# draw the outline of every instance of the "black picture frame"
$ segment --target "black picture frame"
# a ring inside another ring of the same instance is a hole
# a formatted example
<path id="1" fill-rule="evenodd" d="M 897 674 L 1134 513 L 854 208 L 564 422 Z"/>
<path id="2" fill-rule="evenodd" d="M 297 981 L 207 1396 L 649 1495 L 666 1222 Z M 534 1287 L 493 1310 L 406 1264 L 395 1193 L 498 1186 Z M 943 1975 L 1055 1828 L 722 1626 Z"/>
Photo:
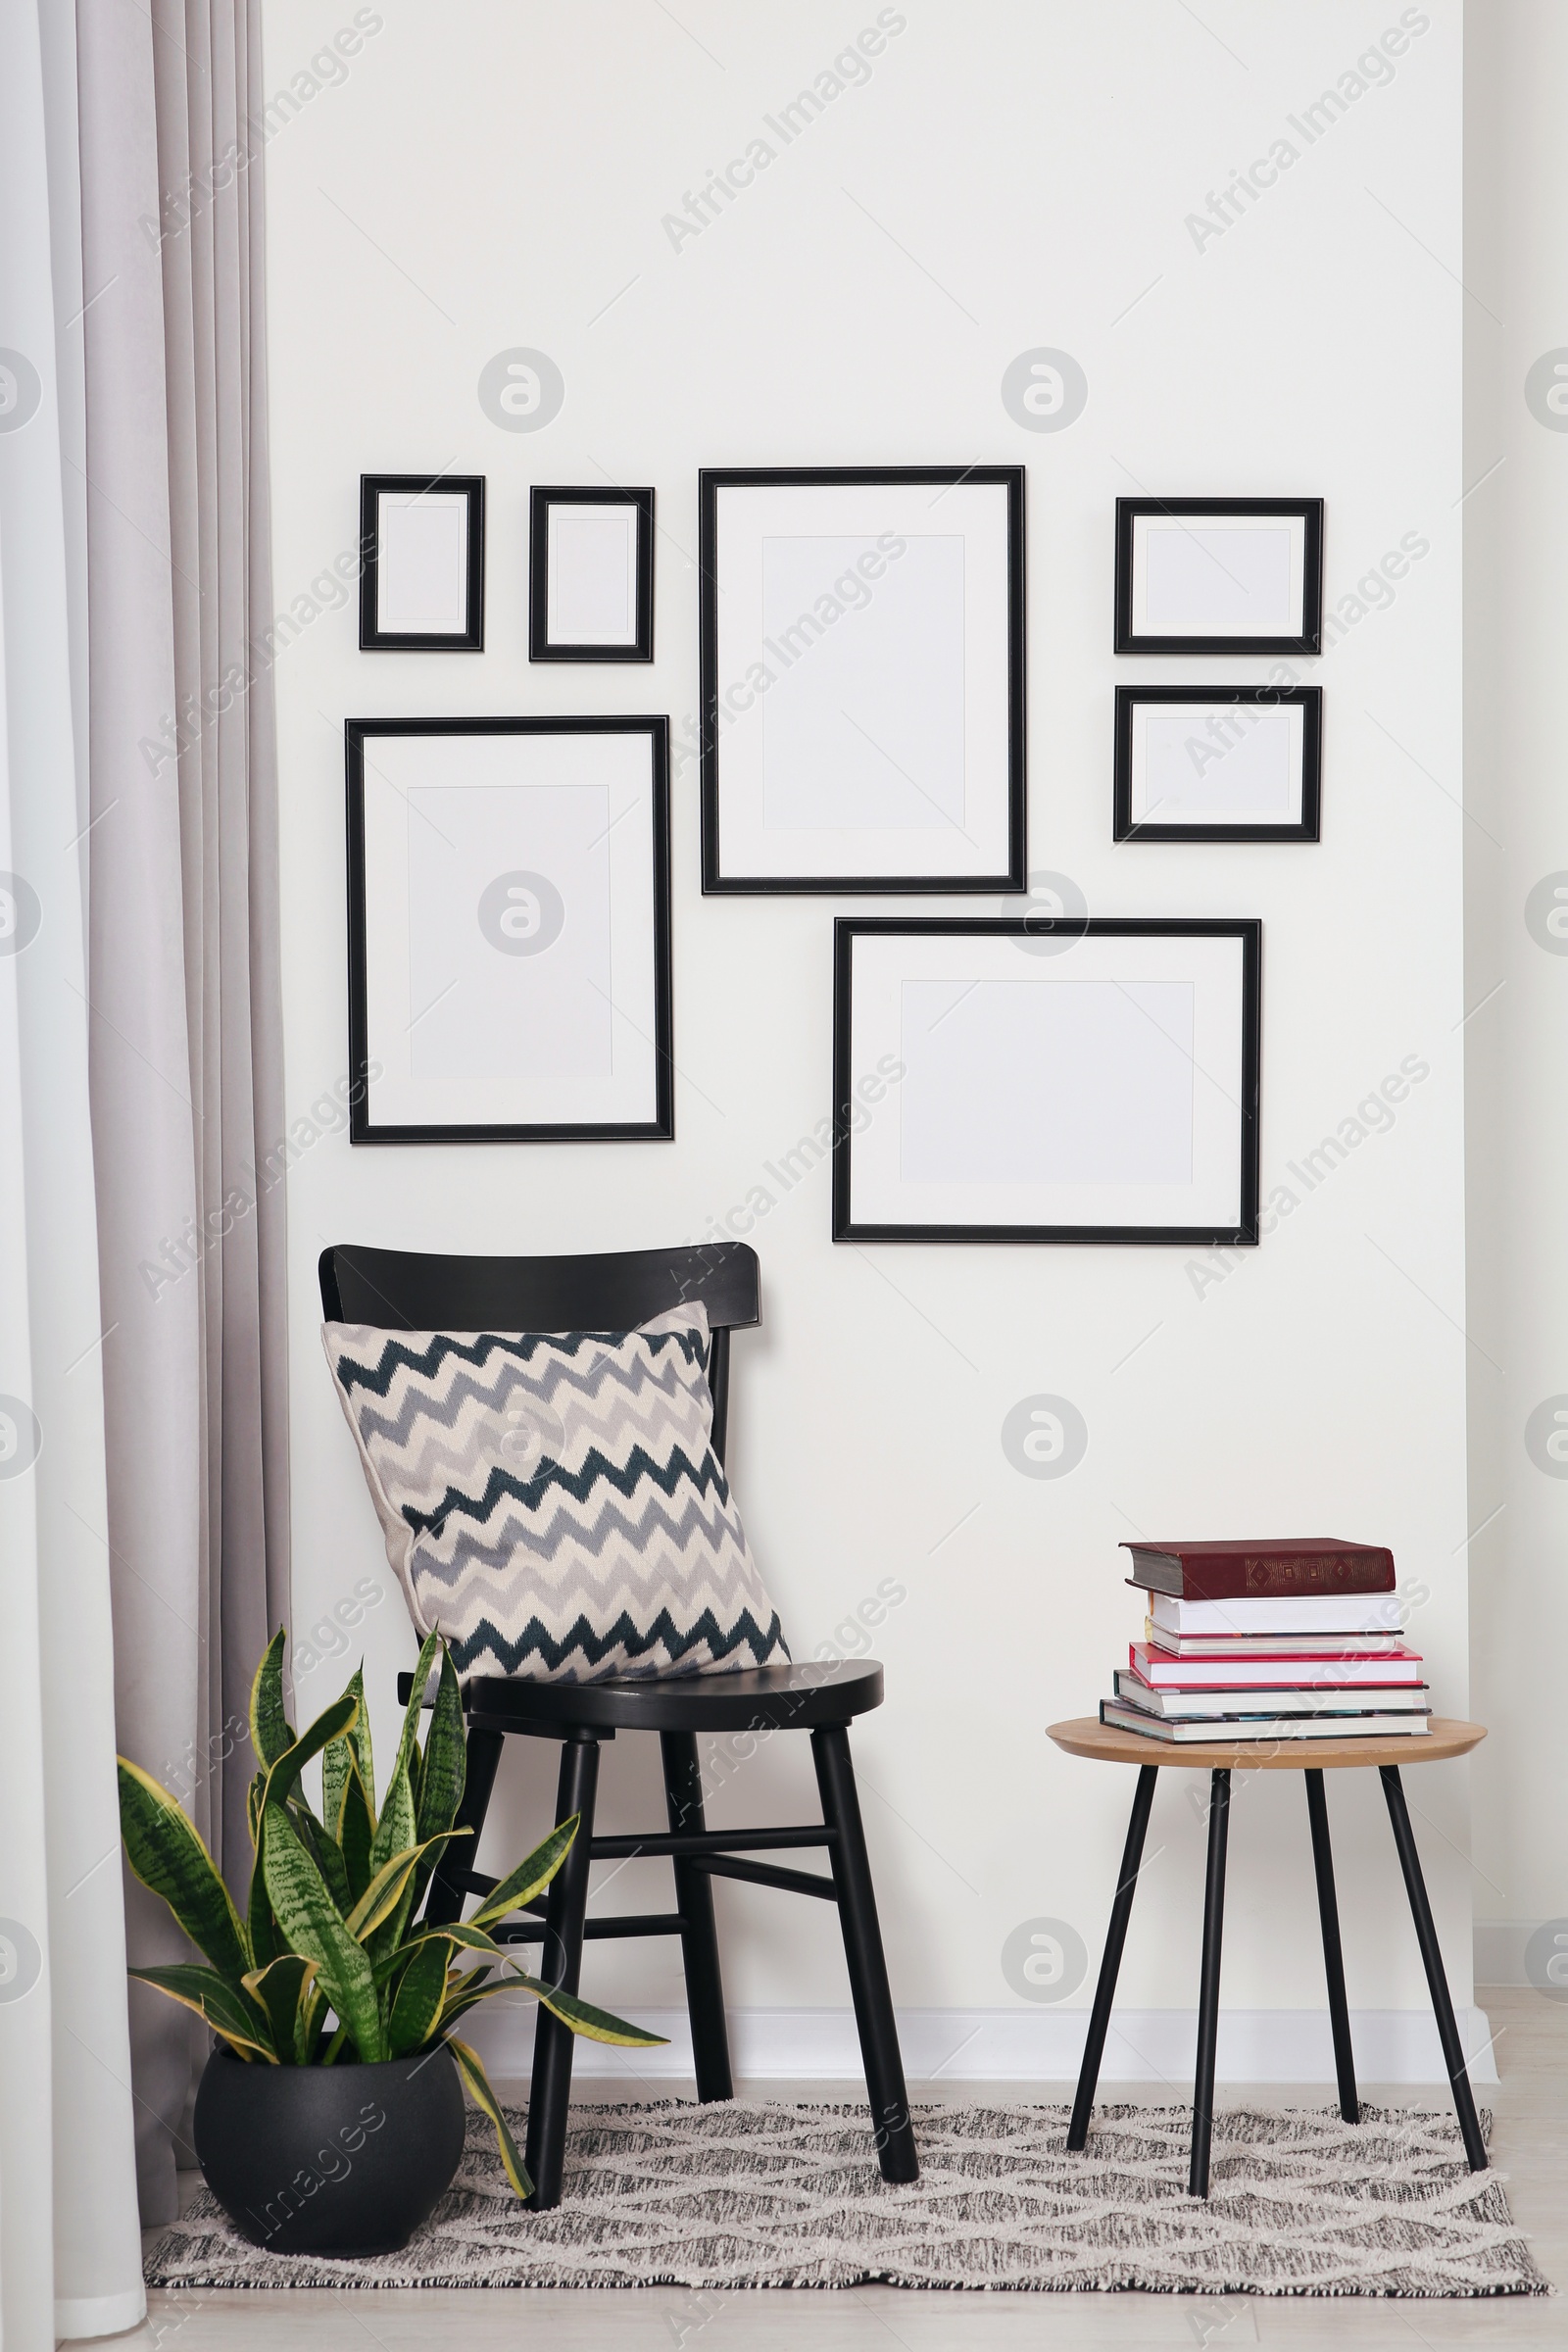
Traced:
<path id="1" fill-rule="evenodd" d="M 700 645 L 700 778 L 703 892 L 707 895 L 999 895 L 1027 889 L 1027 795 L 1024 499 L 1023 466 L 961 466 L 806 467 L 712 467 L 699 470 Z M 718 560 L 719 497 L 725 488 L 955 487 L 964 485 L 1004 487 L 1006 494 L 1006 648 L 1007 681 L 1006 866 L 985 874 L 847 873 L 785 876 L 725 873 L 723 863 L 720 768 Z"/>
<path id="2" fill-rule="evenodd" d="M 483 652 L 484 638 L 485 532 L 485 476 L 368 474 L 361 476 L 360 651 L 365 652 Z M 467 502 L 466 534 L 466 622 L 460 631 L 395 631 L 381 628 L 377 612 L 381 552 L 379 502 L 383 494 L 418 497 L 434 493 L 463 496 Z"/>
<path id="3" fill-rule="evenodd" d="M 668 718 L 664 715 L 595 714 L 572 716 L 486 716 L 361 719 L 346 721 L 347 929 L 350 1100 L 350 1139 L 353 1144 L 547 1143 L 592 1141 L 671 1141 L 674 1136 L 670 818 Z M 385 737 L 466 738 L 490 735 L 545 736 L 558 734 L 612 735 L 646 734 L 650 738 L 653 1027 L 652 1036 L 656 1113 L 648 1121 L 558 1121 L 445 1124 L 371 1124 L 370 1111 L 365 786 L 367 747 Z"/>
<path id="4" fill-rule="evenodd" d="M 1273 686 L 1189 686 L 1159 685 L 1116 687 L 1113 775 L 1113 838 L 1118 842 L 1172 843 L 1317 843 L 1321 837 L 1322 689 L 1316 685 L 1285 689 Z M 1134 713 L 1139 706 L 1213 706 L 1259 710 L 1295 707 L 1301 709 L 1301 814 L 1296 823 L 1274 824 L 1263 821 L 1210 822 L 1135 822 L 1132 813 Z"/>
<path id="5" fill-rule="evenodd" d="M 1156 655 L 1320 654 L 1322 631 L 1324 503 L 1323 498 L 1176 498 L 1135 497 L 1116 500 L 1115 541 L 1114 650 L 1117 655 Z M 1243 633 L 1195 634 L 1136 633 L 1134 626 L 1134 546 L 1136 521 L 1151 515 L 1170 518 L 1210 516 L 1299 518 L 1303 527 L 1302 631 L 1267 637 Z"/>
<path id="6" fill-rule="evenodd" d="M 1081 939 L 1153 938 L 1235 939 L 1241 948 L 1238 1220 L 1234 1225 L 1144 1226 L 1125 1224 L 1055 1225 L 857 1222 L 852 1212 L 853 1158 L 859 1119 L 853 1057 L 855 950 L 858 939 L 885 936 L 1011 938 L 1037 951 L 1043 943 L 1030 917 L 854 917 L 836 918 L 834 948 L 832 1174 L 832 1238 L 835 1243 L 1009 1243 L 1145 1245 L 1195 1248 L 1251 1247 L 1257 1245 L 1260 1190 L 1261 920 L 1254 918 L 1089 917 L 1074 926 L 1070 945 Z"/>
<path id="7" fill-rule="evenodd" d="M 655 494 L 654 488 L 579 487 L 535 484 L 530 490 L 529 526 L 529 661 L 535 662 L 650 662 L 654 659 L 654 582 Z M 562 642 L 551 638 L 549 631 L 548 559 L 551 509 L 569 505 L 630 508 L 636 514 L 635 636 L 631 645 Z"/>

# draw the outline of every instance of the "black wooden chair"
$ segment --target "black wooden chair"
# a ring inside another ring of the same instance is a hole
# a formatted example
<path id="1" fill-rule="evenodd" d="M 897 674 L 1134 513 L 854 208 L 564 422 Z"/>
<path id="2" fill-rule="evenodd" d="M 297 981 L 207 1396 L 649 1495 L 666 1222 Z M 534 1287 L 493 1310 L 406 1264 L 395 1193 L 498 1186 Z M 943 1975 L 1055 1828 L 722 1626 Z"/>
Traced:
<path id="1" fill-rule="evenodd" d="M 558 1740 L 563 1744 L 556 1820 L 580 1815 L 580 1835 L 533 1918 L 504 1930 L 504 1940 L 541 1943 L 540 1977 L 576 1992 L 585 1938 L 672 1935 L 681 1936 L 699 2099 L 711 2102 L 734 2095 L 710 1879 L 721 1876 L 837 1902 L 882 2175 L 893 2183 L 915 2180 L 918 2163 L 846 1726 L 883 1702 L 883 1670 L 871 1659 L 705 1675 L 566 1685 L 474 1676 L 465 1684 L 468 1779 L 459 1819 L 474 1836 L 452 1846 L 432 1882 L 424 1916 L 435 1925 L 459 1918 L 468 1893 L 487 1894 L 497 1882 L 471 1868 L 507 1734 Z M 712 1331 L 713 1447 L 724 1458 L 731 1330 L 759 1323 L 759 1260 L 745 1244 L 717 1243 L 664 1250 L 536 1258 L 422 1254 L 340 1245 L 322 1252 L 318 1273 L 325 1317 L 391 1330 L 539 1331 L 630 1329 L 674 1306 L 701 1298 Z M 823 1819 L 819 1825 L 714 1832 L 706 1827 L 697 1735 L 809 1731 Z M 599 1745 L 623 1730 L 659 1733 L 668 1831 L 610 1838 L 593 1835 Z M 525 2149 L 536 2210 L 559 2204 L 574 2042 L 568 2030 L 539 2010 Z M 644 1856 L 672 1859 L 676 1909 L 649 1915 L 586 1919 L 590 1863 Z M 826 1849 L 832 1878 L 743 1857 L 812 1846 Z"/>

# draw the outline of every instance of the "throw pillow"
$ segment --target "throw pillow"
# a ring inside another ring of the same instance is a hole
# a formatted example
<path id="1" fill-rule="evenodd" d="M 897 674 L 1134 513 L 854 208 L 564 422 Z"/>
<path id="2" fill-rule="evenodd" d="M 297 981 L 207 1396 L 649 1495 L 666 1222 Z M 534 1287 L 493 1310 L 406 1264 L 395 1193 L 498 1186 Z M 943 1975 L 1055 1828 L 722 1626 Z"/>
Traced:
<path id="1" fill-rule="evenodd" d="M 527 1334 L 403 1332 L 350 1324 L 323 1325 L 323 1346 L 383 1529 L 388 1556 L 419 1634 L 442 1633 L 460 1674 L 574 1682 L 742 1669 L 789 1659 L 778 1617 L 762 1586 L 721 1464 L 712 1450 L 707 1310 L 695 1301 L 632 1331 Z"/>

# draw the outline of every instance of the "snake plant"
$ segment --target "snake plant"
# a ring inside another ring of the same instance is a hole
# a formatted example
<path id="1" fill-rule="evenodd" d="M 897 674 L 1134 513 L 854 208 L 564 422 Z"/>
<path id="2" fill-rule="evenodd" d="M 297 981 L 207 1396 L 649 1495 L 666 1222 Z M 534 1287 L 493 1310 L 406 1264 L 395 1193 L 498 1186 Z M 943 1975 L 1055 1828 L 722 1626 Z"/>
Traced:
<path id="1" fill-rule="evenodd" d="M 578 1829 L 576 1816 L 563 1823 L 487 1896 L 469 1921 L 418 1928 L 414 1921 L 437 1862 L 452 1837 L 465 1784 L 466 1741 L 460 1687 L 444 1642 L 432 1635 L 421 1650 L 389 1782 L 378 1811 L 362 1671 L 304 1734 L 296 1734 L 284 1712 L 281 1629 L 259 1665 L 250 1698 L 250 1737 L 260 1768 L 249 1788 L 248 1814 L 255 1856 L 243 1917 L 190 1820 L 170 1793 L 134 1763 L 119 1758 L 120 1812 L 127 1859 L 137 1878 L 163 1899 L 208 1965 L 176 1964 L 128 1971 L 197 2012 L 240 2059 L 255 2065 L 301 2066 L 386 2062 L 445 2043 L 470 2095 L 495 2126 L 505 2169 L 519 2198 L 532 2186 L 477 2053 L 453 2030 L 469 2010 L 496 1993 L 521 1989 L 578 2034 L 624 2046 L 649 2046 L 660 2039 L 522 1972 L 489 1932 L 514 1910 L 531 1907 L 564 1861 Z M 300 1787 L 303 1769 L 319 1756 L 321 1810 L 313 1809 Z M 439 1679 L 427 1736 L 418 1740 L 423 1695 L 439 1655 Z"/>

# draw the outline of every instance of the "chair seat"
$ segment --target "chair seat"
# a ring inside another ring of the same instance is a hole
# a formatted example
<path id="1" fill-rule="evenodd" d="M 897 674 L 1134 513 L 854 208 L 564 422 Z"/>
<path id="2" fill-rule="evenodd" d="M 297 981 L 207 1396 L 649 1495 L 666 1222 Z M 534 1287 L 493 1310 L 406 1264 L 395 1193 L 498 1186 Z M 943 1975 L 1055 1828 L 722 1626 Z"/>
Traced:
<path id="1" fill-rule="evenodd" d="M 757 1730 L 808 1730 L 845 1723 L 883 1704 L 883 1667 L 872 1658 L 850 1661 L 805 1661 L 751 1670 L 650 1679 L 612 1678 L 589 1684 L 551 1683 L 473 1676 L 465 1683 L 464 1695 L 470 1724 L 502 1731 L 590 1729 L 608 1737 L 620 1730 L 695 1733 Z"/>

